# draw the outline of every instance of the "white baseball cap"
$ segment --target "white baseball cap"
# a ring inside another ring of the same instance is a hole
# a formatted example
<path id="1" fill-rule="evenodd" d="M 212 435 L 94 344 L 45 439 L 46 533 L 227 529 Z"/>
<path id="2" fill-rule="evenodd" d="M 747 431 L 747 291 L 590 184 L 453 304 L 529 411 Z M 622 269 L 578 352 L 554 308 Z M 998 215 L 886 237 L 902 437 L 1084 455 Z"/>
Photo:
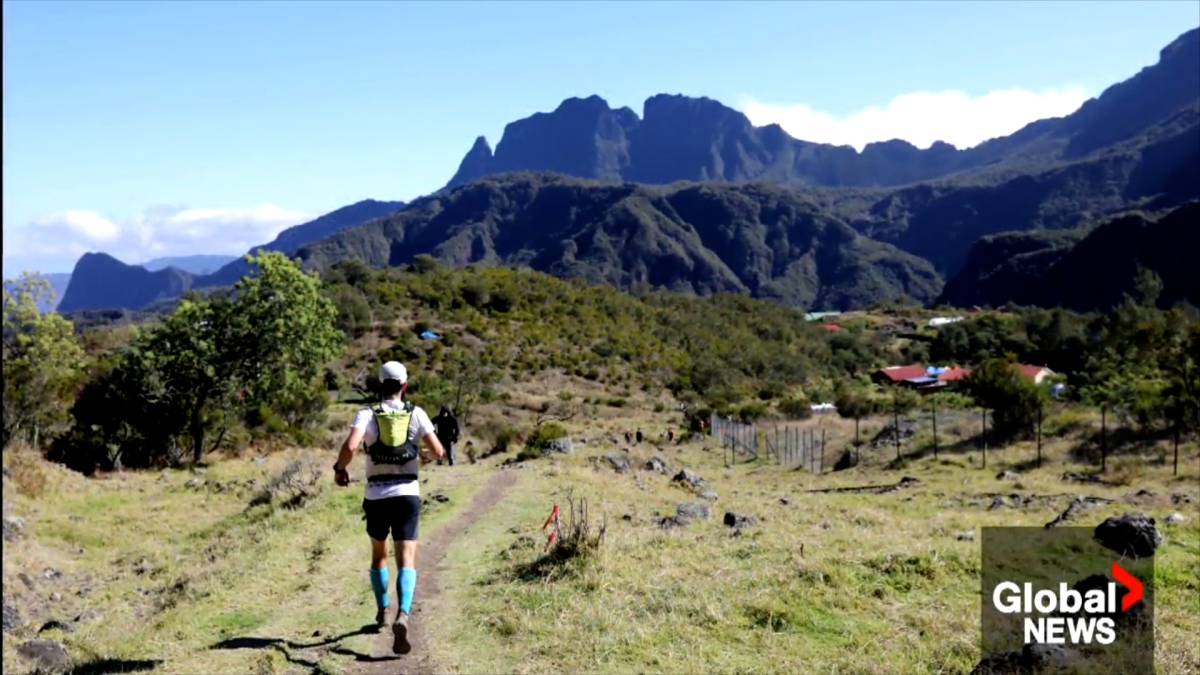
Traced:
<path id="1" fill-rule="evenodd" d="M 407 382 L 407 371 L 404 365 L 396 361 L 390 361 L 383 364 L 379 372 L 379 378 L 381 381 L 386 380 L 396 380 L 403 384 Z"/>

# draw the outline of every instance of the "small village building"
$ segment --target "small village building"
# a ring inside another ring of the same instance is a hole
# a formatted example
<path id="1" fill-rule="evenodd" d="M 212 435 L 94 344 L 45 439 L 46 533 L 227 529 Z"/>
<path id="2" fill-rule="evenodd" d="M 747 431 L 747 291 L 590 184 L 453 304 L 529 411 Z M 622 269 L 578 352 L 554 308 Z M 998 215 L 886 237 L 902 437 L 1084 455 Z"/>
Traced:
<path id="1" fill-rule="evenodd" d="M 938 327 L 958 322 L 963 320 L 963 316 L 954 316 L 952 317 L 935 317 L 930 319 L 927 323 L 927 327 Z"/>
<path id="2" fill-rule="evenodd" d="M 1018 371 L 1024 376 L 1033 380 L 1034 384 L 1040 385 L 1049 377 L 1055 376 L 1057 373 L 1045 366 L 1039 366 L 1022 364 L 1018 364 Z"/>

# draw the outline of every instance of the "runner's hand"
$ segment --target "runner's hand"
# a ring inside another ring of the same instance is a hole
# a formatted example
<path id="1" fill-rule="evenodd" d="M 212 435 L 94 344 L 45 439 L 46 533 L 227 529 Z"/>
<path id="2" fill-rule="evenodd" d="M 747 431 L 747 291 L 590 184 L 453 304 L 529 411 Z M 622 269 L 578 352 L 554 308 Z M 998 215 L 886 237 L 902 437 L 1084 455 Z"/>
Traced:
<path id="1" fill-rule="evenodd" d="M 335 469 L 335 483 L 339 486 L 344 487 L 350 484 L 350 478 L 347 469 Z"/>

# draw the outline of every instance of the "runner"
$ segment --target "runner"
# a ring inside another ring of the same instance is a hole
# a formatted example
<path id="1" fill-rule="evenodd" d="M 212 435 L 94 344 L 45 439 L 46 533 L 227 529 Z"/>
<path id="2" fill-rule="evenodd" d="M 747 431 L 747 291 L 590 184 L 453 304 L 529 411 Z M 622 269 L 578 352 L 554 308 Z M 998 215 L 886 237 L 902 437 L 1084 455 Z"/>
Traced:
<path id="1" fill-rule="evenodd" d="M 434 432 L 433 424 L 424 410 L 402 399 L 407 387 L 407 371 L 402 364 L 390 360 L 380 368 L 381 402 L 359 412 L 334 464 L 335 482 L 344 488 L 350 481 L 347 468 L 360 445 L 366 449 L 366 491 L 363 507 L 372 549 L 371 582 L 377 606 L 376 625 L 380 630 L 386 625 L 389 602 L 389 579 L 387 559 L 387 539 L 390 531 L 394 542 L 399 572 L 397 582 L 398 612 L 392 625 L 394 634 L 393 651 L 401 655 L 411 651 L 408 635 L 408 625 L 417 577 L 415 568 L 420 508 L 418 464 L 441 459 L 445 452 Z"/>

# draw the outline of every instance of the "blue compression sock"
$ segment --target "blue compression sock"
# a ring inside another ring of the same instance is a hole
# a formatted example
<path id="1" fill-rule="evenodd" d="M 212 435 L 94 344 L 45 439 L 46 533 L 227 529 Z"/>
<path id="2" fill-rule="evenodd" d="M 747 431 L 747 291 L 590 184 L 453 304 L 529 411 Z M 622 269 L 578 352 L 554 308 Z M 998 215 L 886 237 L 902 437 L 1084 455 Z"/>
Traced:
<path id="1" fill-rule="evenodd" d="M 370 573 L 371 583 L 378 608 L 383 609 L 387 608 L 389 604 L 389 571 L 387 567 L 382 568 L 371 568 Z"/>
<path id="2" fill-rule="evenodd" d="M 410 614 L 415 589 L 417 574 L 415 568 L 400 568 L 400 573 L 398 581 L 398 585 L 400 593 L 400 610 L 406 614 Z"/>

